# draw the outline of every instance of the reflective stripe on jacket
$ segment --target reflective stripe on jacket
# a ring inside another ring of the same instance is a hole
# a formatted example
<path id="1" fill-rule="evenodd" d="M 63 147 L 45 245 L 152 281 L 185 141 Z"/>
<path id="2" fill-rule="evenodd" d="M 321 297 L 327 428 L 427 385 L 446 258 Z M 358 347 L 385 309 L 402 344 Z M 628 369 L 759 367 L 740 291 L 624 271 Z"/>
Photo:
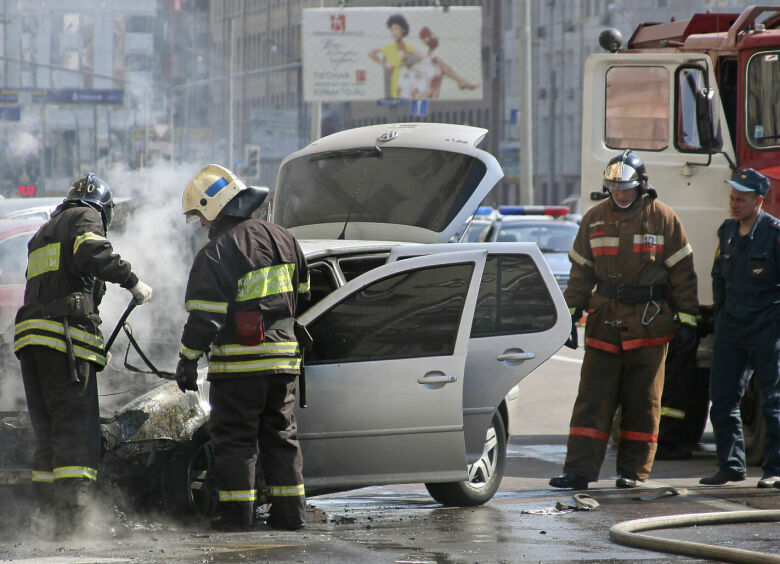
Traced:
<path id="1" fill-rule="evenodd" d="M 99 329 L 98 307 L 104 291 L 104 282 L 114 282 L 127 289 L 138 283 L 138 277 L 132 272 L 130 264 L 114 253 L 111 243 L 106 238 L 101 214 L 87 204 L 67 202 L 59 206 L 28 243 L 28 263 L 24 301 L 16 316 L 14 352 L 31 345 L 45 346 L 64 353 L 66 349 L 62 319 L 47 317 L 46 306 L 75 293 L 83 294 L 88 312 L 86 318 L 70 319 L 70 330 L 75 356 L 104 367 L 106 359 L 103 349 L 103 338 Z"/>
<path id="2" fill-rule="evenodd" d="M 572 267 L 565 295 L 568 306 L 588 312 L 586 327 L 586 345 L 612 353 L 644 347 L 661 345 L 673 338 L 679 320 L 694 325 L 698 309 L 697 280 L 693 265 L 692 250 L 678 217 L 667 205 L 646 196 L 640 198 L 628 209 L 619 209 L 610 197 L 585 213 L 570 256 Z M 593 292 L 598 280 L 603 280 L 615 286 L 621 285 L 636 287 L 667 284 L 669 291 L 665 300 L 631 305 Z"/>
<path id="3" fill-rule="evenodd" d="M 209 233 L 210 241 L 195 257 L 190 273 L 185 298 L 185 307 L 189 314 L 182 336 L 181 356 L 195 361 L 209 350 L 209 380 L 276 373 L 299 373 L 301 352 L 293 330 L 293 323 L 299 298 L 308 299 L 310 282 L 305 258 L 295 238 L 285 228 L 257 219 L 242 219 L 224 216 L 215 221 Z M 262 319 L 263 341 L 254 345 L 240 344 L 235 334 L 236 326 L 235 315 L 239 312 L 259 312 Z"/>

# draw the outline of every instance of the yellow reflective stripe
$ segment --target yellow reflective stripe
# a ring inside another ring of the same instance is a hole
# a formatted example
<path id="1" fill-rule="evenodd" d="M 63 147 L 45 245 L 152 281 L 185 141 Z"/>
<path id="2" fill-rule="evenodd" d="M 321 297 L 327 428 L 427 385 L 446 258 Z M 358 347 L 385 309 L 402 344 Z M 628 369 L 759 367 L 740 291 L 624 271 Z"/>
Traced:
<path id="1" fill-rule="evenodd" d="M 203 351 L 194 350 L 182 345 L 180 352 L 181 355 L 191 360 L 196 360 L 200 358 L 204 354 Z"/>
<path id="2" fill-rule="evenodd" d="M 589 227 L 594 227 L 598 226 L 603 225 L 606 223 L 604 220 L 599 220 L 597 221 L 596 221 L 589 223 Z"/>
<path id="3" fill-rule="evenodd" d="M 696 327 L 697 323 L 696 317 L 693 315 L 681 312 L 678 312 L 678 317 L 680 322 Z"/>
<path id="4" fill-rule="evenodd" d="M 669 268 L 670 268 L 686 257 L 692 254 L 692 248 L 689 242 L 683 247 L 666 259 L 663 263 Z"/>
<path id="5" fill-rule="evenodd" d="M 271 496 L 282 497 L 291 497 L 304 496 L 305 494 L 304 485 L 302 484 L 291 486 L 269 486 L 269 492 Z"/>
<path id="6" fill-rule="evenodd" d="M 305 293 L 309 291 L 310 289 L 310 279 L 308 279 L 304 282 L 299 283 L 298 289 L 298 293 Z"/>
<path id="7" fill-rule="evenodd" d="M 256 490 L 250 490 L 224 491 L 219 491 L 219 502 L 244 502 L 255 501 L 257 496 L 256 494 Z"/>
<path id="8" fill-rule="evenodd" d="M 209 372 L 216 373 L 246 372 L 279 370 L 300 370 L 300 358 L 271 358 L 258 360 L 239 362 L 210 362 L 209 367 Z"/>
<path id="9" fill-rule="evenodd" d="M 51 337 L 32 334 L 15 340 L 14 345 L 14 353 L 27 346 L 38 345 L 48 347 L 63 353 L 67 352 L 66 341 Z M 73 343 L 73 347 L 74 355 L 78 358 L 96 363 L 101 366 L 105 366 L 107 362 L 106 356 L 85 348 Z"/>
<path id="10" fill-rule="evenodd" d="M 237 302 L 261 298 L 271 295 L 288 292 L 294 292 L 292 281 L 296 265 L 288 263 L 287 264 L 275 265 L 250 272 L 238 280 L 238 289 L 236 297 Z"/>
<path id="11" fill-rule="evenodd" d="M 665 416 L 677 419 L 684 419 L 686 414 L 685 411 L 677 409 L 662 406 L 660 410 L 661 416 Z"/>
<path id="12" fill-rule="evenodd" d="M 49 483 L 53 482 L 54 476 L 53 472 L 48 471 L 32 470 L 32 481 L 35 482 L 45 483 Z"/>
<path id="13" fill-rule="evenodd" d="M 213 313 L 222 313 L 226 314 L 228 309 L 228 302 L 217 302 L 201 300 L 189 300 L 185 302 L 185 307 L 186 311 L 200 310 Z"/>
<path id="14" fill-rule="evenodd" d="M 586 266 L 592 268 L 594 267 L 594 262 L 587 259 L 578 253 L 573 249 L 569 252 L 569 256 L 573 262 L 575 262 L 583 266 Z"/>
<path id="15" fill-rule="evenodd" d="M 15 335 L 25 331 L 33 329 L 38 329 L 58 334 L 64 336 L 64 326 L 62 322 L 52 320 L 36 319 L 30 319 L 15 324 Z M 102 347 L 104 343 L 102 336 L 97 335 L 75 328 L 71 327 L 70 332 L 72 338 L 97 347 Z"/>
<path id="16" fill-rule="evenodd" d="M 88 232 L 76 237 L 74 244 L 73 253 L 75 255 L 81 244 L 87 241 L 92 240 L 99 241 L 103 241 L 108 240 L 104 237 L 96 234 L 92 232 Z"/>
<path id="17" fill-rule="evenodd" d="M 68 466 L 64 467 L 53 468 L 53 480 L 68 478 L 84 478 L 92 480 L 96 480 L 97 476 L 97 470 L 91 467 L 77 466 Z"/>
<path id="18" fill-rule="evenodd" d="M 59 269 L 60 251 L 60 243 L 56 242 L 45 246 L 30 253 L 28 258 L 27 281 L 39 275 L 49 271 L 56 271 Z"/>
<path id="19" fill-rule="evenodd" d="M 252 346 L 246 346 L 238 344 L 215 346 L 212 349 L 212 354 L 219 356 L 232 356 L 258 354 L 299 354 L 299 344 L 295 341 L 289 342 L 268 342 Z"/>

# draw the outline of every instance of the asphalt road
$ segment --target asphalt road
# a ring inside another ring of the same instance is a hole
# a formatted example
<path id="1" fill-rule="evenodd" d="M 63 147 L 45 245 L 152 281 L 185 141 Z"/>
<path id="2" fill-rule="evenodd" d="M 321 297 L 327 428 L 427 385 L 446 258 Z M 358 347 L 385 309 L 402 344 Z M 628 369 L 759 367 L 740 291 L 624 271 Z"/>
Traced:
<path id="1" fill-rule="evenodd" d="M 43 539 L 40 528 L 0 531 L 0 561 L 47 562 L 232 562 L 236 561 L 452 563 L 495 562 L 678 562 L 685 557 L 625 547 L 609 541 L 608 528 L 623 521 L 645 517 L 753 509 L 780 509 L 780 490 L 755 488 L 762 471 L 751 467 L 746 482 L 719 487 L 699 486 L 698 478 L 715 470 L 715 459 L 711 433 L 707 433 L 691 461 L 657 461 L 650 480 L 635 490 L 615 489 L 614 450 L 610 448 L 599 480 L 588 492 L 600 505 L 593 511 L 553 512 L 556 502 L 573 505 L 572 492 L 550 489 L 546 481 L 562 470 L 569 416 L 576 392 L 581 352 L 564 349 L 521 383 L 521 401 L 517 423 L 522 432 L 510 440 L 505 478 L 497 495 L 486 505 L 474 508 L 444 508 L 433 501 L 421 484 L 377 487 L 309 499 L 310 521 L 304 530 L 295 533 L 259 530 L 245 533 L 215 534 L 202 522 L 184 523 L 160 516 L 125 514 L 106 508 L 94 515 L 92 535 L 60 543 Z M 780 524 L 764 524 L 707 526 L 652 532 L 653 536 L 683 539 L 771 553 L 780 561 Z M 685 489 L 681 493 L 643 502 L 639 497 L 665 485 Z"/>

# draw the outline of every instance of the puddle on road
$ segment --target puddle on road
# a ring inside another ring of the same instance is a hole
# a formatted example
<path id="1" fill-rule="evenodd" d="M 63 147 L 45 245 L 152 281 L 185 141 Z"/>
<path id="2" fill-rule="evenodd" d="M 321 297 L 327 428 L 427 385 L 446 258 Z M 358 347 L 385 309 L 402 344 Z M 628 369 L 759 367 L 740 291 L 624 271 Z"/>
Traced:
<path id="1" fill-rule="evenodd" d="M 556 445 L 521 445 L 509 444 L 507 447 L 507 458 L 532 458 L 552 463 L 563 464 L 566 454 L 566 444 Z"/>

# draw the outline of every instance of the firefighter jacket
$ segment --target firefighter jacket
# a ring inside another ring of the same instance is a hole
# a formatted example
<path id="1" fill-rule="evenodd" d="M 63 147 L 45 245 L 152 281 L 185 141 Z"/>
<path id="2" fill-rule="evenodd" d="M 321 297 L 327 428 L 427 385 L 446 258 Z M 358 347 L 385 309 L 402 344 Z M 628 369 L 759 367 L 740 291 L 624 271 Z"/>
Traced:
<path id="1" fill-rule="evenodd" d="M 299 300 L 307 300 L 309 296 L 309 276 L 305 258 L 296 240 L 285 228 L 254 218 L 244 219 L 220 215 L 211 226 L 208 243 L 197 254 L 190 272 L 185 297 L 185 306 L 189 315 L 182 334 L 180 356 L 194 361 L 209 350 L 209 380 L 277 373 L 299 374 L 301 362 L 301 350 L 294 332 L 294 319 Z"/>
<path id="2" fill-rule="evenodd" d="M 628 209 L 616 207 L 612 198 L 605 200 L 587 212 L 584 216 L 572 250 L 569 255 L 572 266 L 565 297 L 571 311 L 588 311 L 585 334 L 586 346 L 594 347 L 611 353 L 664 344 L 674 336 L 678 321 L 695 326 L 698 309 L 697 280 L 693 264 L 692 250 L 678 217 L 668 206 L 647 195 L 640 195 Z"/>
<path id="3" fill-rule="evenodd" d="M 98 315 L 98 307 L 105 289 L 105 281 L 116 283 L 127 289 L 138 284 L 138 278 L 131 270 L 131 265 L 113 252 L 112 244 L 106 238 L 101 213 L 87 204 L 76 202 L 64 202 L 54 212 L 50 220 L 43 225 L 28 243 L 28 262 L 24 304 L 18 311 L 16 317 L 14 351 L 33 345 L 46 346 L 65 353 L 67 349 L 63 319 L 68 318 L 75 357 L 93 362 L 102 368 L 106 363 L 106 356 L 103 350 L 103 337 L 98 327 L 101 321 Z"/>
<path id="4" fill-rule="evenodd" d="M 762 210 L 749 234 L 744 236 L 738 235 L 738 221 L 728 218 L 718 229 L 719 244 L 712 270 L 714 305 L 717 311 L 725 310 L 731 318 L 743 324 L 749 324 L 755 327 L 762 327 L 767 323 L 780 318 L 780 221 Z"/>

